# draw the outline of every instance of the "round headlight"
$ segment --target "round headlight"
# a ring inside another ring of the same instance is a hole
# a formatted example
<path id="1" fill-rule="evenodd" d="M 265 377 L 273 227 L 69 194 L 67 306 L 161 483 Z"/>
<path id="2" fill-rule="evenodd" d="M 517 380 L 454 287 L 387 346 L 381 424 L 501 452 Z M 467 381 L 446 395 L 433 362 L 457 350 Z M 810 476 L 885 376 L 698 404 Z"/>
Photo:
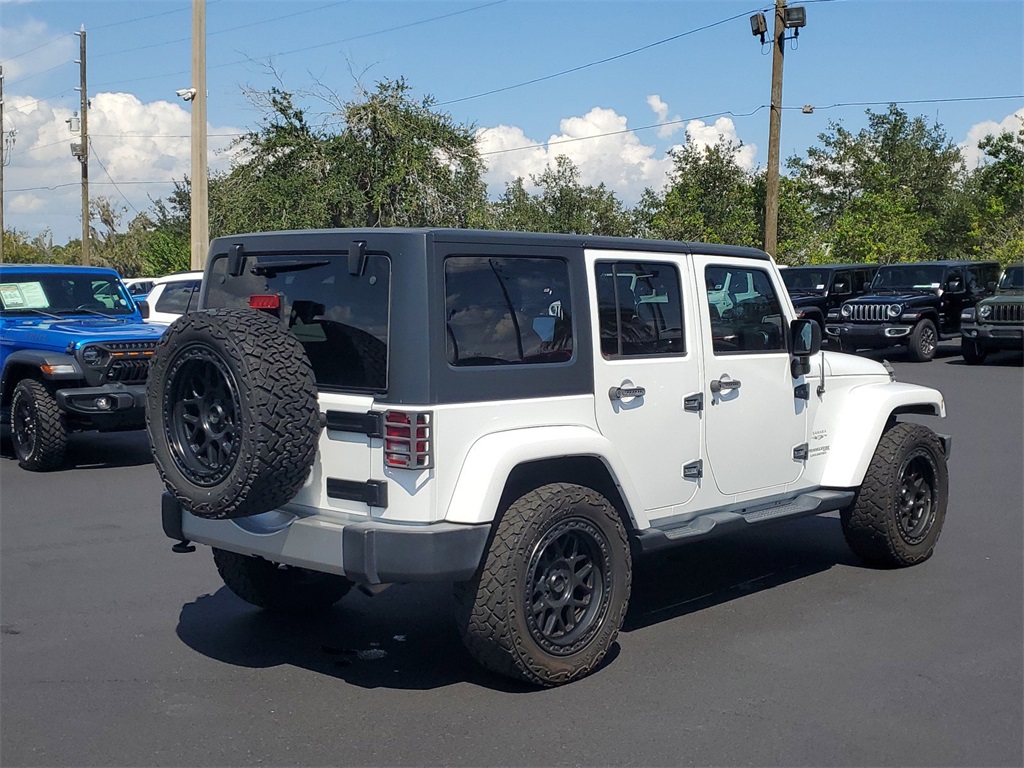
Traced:
<path id="1" fill-rule="evenodd" d="M 990 305 L 982 305 L 978 313 L 981 318 L 987 318 L 991 315 L 992 309 Z"/>
<path id="2" fill-rule="evenodd" d="M 82 361 L 89 365 L 95 365 L 99 363 L 102 357 L 102 352 L 97 346 L 86 346 L 82 352 Z"/>
<path id="3" fill-rule="evenodd" d="M 842 316 L 849 317 L 852 313 L 852 307 L 849 305 L 843 305 L 841 312 Z"/>
<path id="4" fill-rule="evenodd" d="M 890 317 L 897 317 L 901 315 L 903 311 L 902 305 L 898 304 L 893 304 L 889 306 L 889 313 Z"/>

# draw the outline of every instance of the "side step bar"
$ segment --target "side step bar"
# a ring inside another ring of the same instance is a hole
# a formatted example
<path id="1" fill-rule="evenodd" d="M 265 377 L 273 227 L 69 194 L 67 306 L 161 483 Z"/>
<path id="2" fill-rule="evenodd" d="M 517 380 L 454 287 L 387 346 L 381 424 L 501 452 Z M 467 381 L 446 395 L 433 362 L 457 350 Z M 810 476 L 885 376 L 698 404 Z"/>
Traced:
<path id="1" fill-rule="evenodd" d="M 640 531 L 633 536 L 643 553 L 664 549 L 711 536 L 731 532 L 747 526 L 820 514 L 843 509 L 854 502 L 855 492 L 851 490 L 817 490 L 787 500 L 728 511 L 708 511 L 686 521 Z"/>

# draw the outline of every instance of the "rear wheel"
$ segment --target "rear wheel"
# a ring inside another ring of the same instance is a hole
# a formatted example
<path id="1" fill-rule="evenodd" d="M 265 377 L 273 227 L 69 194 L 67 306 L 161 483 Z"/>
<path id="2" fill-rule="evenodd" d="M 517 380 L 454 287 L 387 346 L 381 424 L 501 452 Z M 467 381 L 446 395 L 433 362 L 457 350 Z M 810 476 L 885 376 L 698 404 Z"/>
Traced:
<path id="1" fill-rule="evenodd" d="M 965 362 L 971 365 L 983 364 L 987 356 L 987 351 L 974 340 L 963 338 L 961 340 L 961 353 Z"/>
<path id="2" fill-rule="evenodd" d="M 551 484 L 529 492 L 513 503 L 503 515 L 480 573 L 471 581 L 456 585 L 457 614 L 464 642 L 477 662 L 495 672 L 545 686 L 564 684 L 585 676 L 599 664 L 616 638 L 626 612 L 631 586 L 631 558 L 624 528 L 615 508 L 595 490 L 576 485 Z"/>
<path id="3" fill-rule="evenodd" d="M 910 359 L 915 362 L 927 362 L 932 360 L 936 354 L 938 342 L 938 335 L 935 324 L 930 319 L 921 319 L 910 334 L 908 345 L 908 351 Z"/>
<path id="4" fill-rule="evenodd" d="M 853 505 L 840 514 L 844 535 L 852 550 L 864 560 L 882 566 L 897 567 L 917 564 L 931 556 L 944 522 L 948 491 L 948 472 L 942 445 L 933 431 L 921 425 L 899 422 L 885 432 L 880 440 Z"/>
<path id="5" fill-rule="evenodd" d="M 213 548 L 213 554 L 216 567 L 226 586 L 237 596 L 255 606 L 273 611 L 293 613 L 313 612 L 329 608 L 344 597 L 352 587 L 352 583 L 343 577 L 276 563 L 261 558 Z"/>
<path id="6" fill-rule="evenodd" d="M 41 382 L 31 379 L 24 379 L 15 386 L 11 406 L 11 430 L 13 446 L 21 467 L 33 471 L 50 471 L 60 466 L 64 461 L 67 444 L 67 429 L 62 415 L 53 396 Z"/>

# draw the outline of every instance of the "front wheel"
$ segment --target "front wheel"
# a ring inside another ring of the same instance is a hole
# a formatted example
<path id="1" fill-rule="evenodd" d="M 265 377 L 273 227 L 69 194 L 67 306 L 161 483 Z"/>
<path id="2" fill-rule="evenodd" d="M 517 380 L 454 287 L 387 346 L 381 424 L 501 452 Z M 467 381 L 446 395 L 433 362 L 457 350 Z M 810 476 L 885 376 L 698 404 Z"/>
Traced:
<path id="1" fill-rule="evenodd" d="M 964 360 L 967 364 L 974 365 L 982 364 L 985 360 L 987 356 L 987 352 L 977 341 L 963 338 L 961 340 L 961 353 Z"/>
<path id="2" fill-rule="evenodd" d="M 927 362 L 932 360 L 935 356 L 938 344 L 938 335 L 935 324 L 930 319 L 922 319 L 914 328 L 910 335 L 908 346 L 908 351 L 910 359 L 915 362 Z"/>
<path id="3" fill-rule="evenodd" d="M 36 380 L 26 379 L 16 384 L 11 403 L 11 421 L 13 446 L 21 468 L 33 471 L 49 471 L 57 468 L 63 463 L 67 446 L 68 434 L 64 419 L 53 396 L 43 384 Z"/>
<path id="4" fill-rule="evenodd" d="M 226 585 L 234 594 L 252 605 L 272 611 L 287 613 L 309 613 L 327 609 L 343 598 L 350 590 L 352 583 L 343 577 L 275 563 L 259 557 L 244 555 L 224 550 L 213 548 L 214 561 L 219 574 Z"/>
<path id="5" fill-rule="evenodd" d="M 948 473 L 945 455 L 938 437 L 929 428 L 916 424 L 898 423 L 884 433 L 869 464 L 863 483 L 852 506 L 841 513 L 843 533 L 851 549 L 864 560 L 880 566 L 901 567 L 922 562 L 931 556 L 943 526 L 948 497 Z"/>
<path id="6" fill-rule="evenodd" d="M 505 509 L 480 572 L 473 580 L 456 585 L 457 616 L 465 646 L 479 663 L 495 672 L 543 686 L 563 685 L 587 675 L 600 663 L 614 641 L 625 616 L 631 588 L 631 557 L 625 531 L 615 507 L 599 493 L 586 487 L 561 483 L 543 486 L 525 494 Z"/>

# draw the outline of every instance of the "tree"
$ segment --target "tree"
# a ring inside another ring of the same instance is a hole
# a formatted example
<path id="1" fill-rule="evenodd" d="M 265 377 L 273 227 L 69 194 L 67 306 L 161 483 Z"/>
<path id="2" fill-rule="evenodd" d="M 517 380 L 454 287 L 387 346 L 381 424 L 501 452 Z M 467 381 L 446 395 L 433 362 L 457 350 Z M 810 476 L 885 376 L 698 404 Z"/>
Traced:
<path id="1" fill-rule="evenodd" d="M 743 145 L 720 137 L 716 144 L 702 148 L 695 147 L 689 142 L 680 149 L 672 151 L 673 169 L 662 197 L 650 193 L 642 199 L 638 218 L 643 228 L 649 228 L 654 237 L 754 246 L 764 242 L 756 215 L 755 195 L 751 175 L 738 164 L 738 153 Z"/>
<path id="2" fill-rule="evenodd" d="M 986 136 L 978 145 L 986 154 L 988 161 L 980 166 L 969 178 L 966 187 L 976 206 L 975 232 L 979 250 L 984 256 L 998 259 L 1004 263 L 1024 259 L 1024 127 L 1016 131 Z"/>
<path id="3" fill-rule="evenodd" d="M 580 184 L 580 169 L 566 156 L 556 156 L 555 166 L 546 168 L 541 174 L 531 176 L 531 182 L 540 189 L 535 196 L 526 191 L 522 177 L 508 184 L 505 193 L 494 206 L 496 226 L 501 229 L 614 236 L 628 236 L 633 228 L 630 217 L 616 196 L 602 184 L 591 186 Z"/>
<path id="4" fill-rule="evenodd" d="M 839 260 L 857 260 L 871 253 L 891 259 L 949 257 L 969 254 L 971 247 L 969 233 L 962 227 L 962 212 L 954 192 L 963 173 L 963 157 L 958 147 L 950 141 L 939 124 L 928 125 L 922 117 L 911 118 L 894 104 L 886 112 L 874 113 L 868 109 L 868 126 L 854 135 L 837 122 L 831 122 L 828 131 L 819 135 L 821 146 L 809 148 L 806 158 L 793 157 L 787 162 L 807 191 L 818 226 L 834 235 L 834 255 Z M 888 232 L 886 246 L 867 247 L 872 238 Z M 903 236 L 898 231 L 908 223 L 913 225 Z M 892 250 L 904 247 L 909 249 L 905 254 Z"/>

